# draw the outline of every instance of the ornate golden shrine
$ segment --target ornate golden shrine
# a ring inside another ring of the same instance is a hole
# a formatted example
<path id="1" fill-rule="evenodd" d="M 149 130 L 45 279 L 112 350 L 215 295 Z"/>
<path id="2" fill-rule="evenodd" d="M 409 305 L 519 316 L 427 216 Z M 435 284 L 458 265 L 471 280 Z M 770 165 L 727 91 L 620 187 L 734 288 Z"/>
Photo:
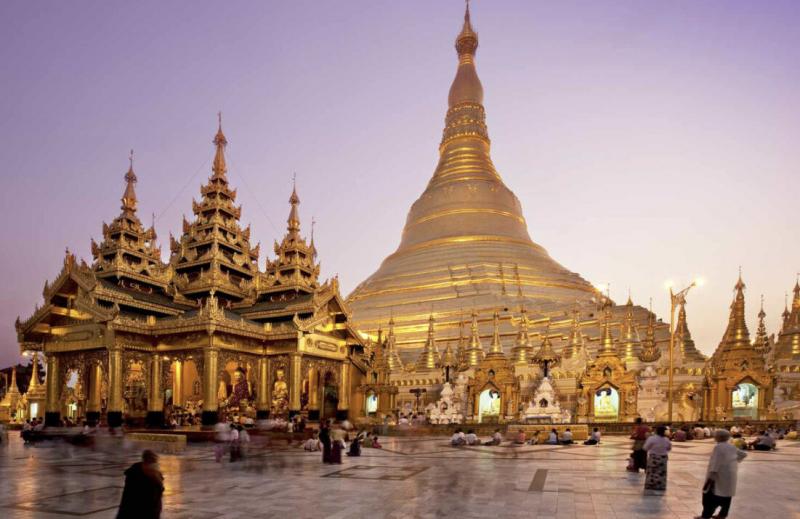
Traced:
<path id="1" fill-rule="evenodd" d="M 241 207 L 234 205 L 236 193 L 228 184 L 224 151 L 227 141 L 220 126 L 214 140 L 216 150 L 210 179 L 201 189 L 202 201 L 193 201 L 194 220 L 184 220 L 181 239 L 170 238 L 170 261 L 163 264 L 154 228 L 145 229 L 138 217 L 132 156 L 122 200 L 122 213 L 109 225 L 103 224 L 103 242 L 91 242 L 93 265 L 85 264 L 67 250 L 62 270 L 53 282 L 44 284 L 43 303 L 27 320 L 15 322 L 21 349 L 45 353 L 47 365 L 46 422 L 54 424 L 66 413 L 96 421 L 104 414 L 112 426 L 126 418 L 142 418 L 156 426 L 164 422 L 164 413 L 179 409 L 201 411 L 203 424 L 215 423 L 220 412 L 266 416 L 271 412 L 290 415 L 305 412 L 312 420 L 323 415 L 344 418 L 349 414 L 351 395 L 366 373 L 363 341 L 351 326 L 349 310 L 340 295 L 336 278 L 320 284 L 315 245 L 300 236 L 299 198 L 293 189 L 286 235 L 274 248 L 276 259 L 267 263 L 265 272 L 258 269 L 259 246 L 250 246 L 250 229 L 240 226 Z"/>
<path id="2" fill-rule="evenodd" d="M 637 406 L 638 385 L 635 372 L 627 370 L 625 360 L 621 359 L 611 334 L 611 304 L 606 303 L 605 314 L 600 350 L 595 360 L 591 362 L 584 373 L 579 379 L 576 414 L 579 421 L 631 421 L 638 415 Z"/>
<path id="3" fill-rule="evenodd" d="M 746 419 L 769 419 L 768 408 L 772 401 L 773 383 L 773 376 L 766 368 L 764 353 L 751 344 L 745 317 L 745 300 L 744 293 L 745 285 L 740 276 L 735 286 L 735 295 L 731 306 L 729 322 L 720 345 L 710 360 L 707 373 L 707 394 L 705 400 L 705 415 L 715 420 Z"/>
<path id="4" fill-rule="evenodd" d="M 491 422 L 501 423 L 515 420 L 518 414 L 520 405 L 520 386 L 513 367 L 503 355 L 490 352 L 475 369 L 473 375 L 467 381 L 467 407 L 474 421 L 482 423 Z M 492 408 L 486 409 L 486 402 L 491 402 Z"/>

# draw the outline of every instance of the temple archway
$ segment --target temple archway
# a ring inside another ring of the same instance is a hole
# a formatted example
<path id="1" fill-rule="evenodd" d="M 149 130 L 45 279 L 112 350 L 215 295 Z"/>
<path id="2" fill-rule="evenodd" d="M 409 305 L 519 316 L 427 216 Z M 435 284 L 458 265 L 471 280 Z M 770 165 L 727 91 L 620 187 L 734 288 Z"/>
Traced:
<path id="1" fill-rule="evenodd" d="M 730 393 L 732 414 L 734 419 L 758 419 L 761 388 L 751 378 L 745 378 L 734 386 Z"/>
<path id="2" fill-rule="evenodd" d="M 496 386 L 489 384 L 479 393 L 477 414 L 479 423 L 491 422 L 498 422 L 502 411 L 502 397 L 500 392 Z"/>
<path id="3" fill-rule="evenodd" d="M 331 371 L 326 371 L 322 378 L 322 389 L 323 393 L 322 410 L 322 419 L 335 418 L 339 400 L 338 389 L 338 384 L 335 376 Z"/>
<path id="4" fill-rule="evenodd" d="M 617 388 L 610 384 L 606 384 L 596 389 L 593 396 L 593 402 L 594 418 L 598 421 L 618 421 L 620 412 L 620 394 Z"/>
<path id="5" fill-rule="evenodd" d="M 367 416 L 374 415 L 378 410 L 378 396 L 374 390 L 368 390 L 365 397 L 365 411 Z"/>

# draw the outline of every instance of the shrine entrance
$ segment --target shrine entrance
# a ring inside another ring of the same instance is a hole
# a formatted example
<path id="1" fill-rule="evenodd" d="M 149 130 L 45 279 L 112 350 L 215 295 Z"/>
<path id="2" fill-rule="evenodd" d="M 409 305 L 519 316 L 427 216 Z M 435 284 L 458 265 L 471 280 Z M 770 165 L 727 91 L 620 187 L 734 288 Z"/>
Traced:
<path id="1" fill-rule="evenodd" d="M 599 421 L 618 421 L 619 417 L 619 391 L 611 385 L 607 385 L 596 390 L 594 394 L 594 417 Z"/>
<path id="2" fill-rule="evenodd" d="M 500 392 L 492 386 L 489 386 L 480 393 L 479 398 L 479 406 L 478 419 L 479 423 L 490 423 L 499 421 L 500 414 L 502 408 Z"/>
<path id="3" fill-rule="evenodd" d="M 322 419 L 335 418 L 338 406 L 339 399 L 338 390 L 338 386 L 334 376 L 331 372 L 326 372 L 323 378 L 323 391 L 322 414 Z"/>

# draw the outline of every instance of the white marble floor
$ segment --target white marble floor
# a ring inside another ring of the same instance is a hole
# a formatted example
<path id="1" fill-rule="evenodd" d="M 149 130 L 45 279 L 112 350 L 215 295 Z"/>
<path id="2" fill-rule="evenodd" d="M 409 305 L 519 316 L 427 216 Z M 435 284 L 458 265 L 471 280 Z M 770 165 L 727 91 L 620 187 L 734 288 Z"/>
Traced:
<path id="1" fill-rule="evenodd" d="M 700 491 L 712 442 L 704 441 L 676 444 L 670 457 L 668 490 L 662 497 L 642 494 L 643 476 L 625 472 L 629 440 L 608 438 L 600 445 L 450 448 L 444 438 L 383 438 L 384 450 L 365 449 L 361 458 L 345 458 L 341 466 L 322 465 L 319 456 L 294 447 L 253 445 L 245 462 L 215 464 L 211 445 L 189 445 L 183 453 L 160 457 L 166 484 L 163 517 L 168 518 L 401 518 L 568 518 L 573 519 L 690 518 L 699 513 Z M 104 451 L 51 445 L 23 446 L 17 433 L 10 433 L 10 442 L 0 447 L 0 518 L 114 518 L 123 482 L 122 471 L 137 458 L 138 447 L 131 445 Z M 775 452 L 751 452 L 739 468 L 739 491 L 733 502 L 730 518 L 800 518 L 800 442 L 781 442 Z"/>

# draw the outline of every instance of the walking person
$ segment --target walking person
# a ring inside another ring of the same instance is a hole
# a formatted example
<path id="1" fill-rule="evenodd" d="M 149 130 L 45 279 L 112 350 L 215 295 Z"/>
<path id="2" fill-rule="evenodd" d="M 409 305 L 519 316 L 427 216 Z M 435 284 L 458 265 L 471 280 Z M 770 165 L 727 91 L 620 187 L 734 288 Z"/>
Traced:
<path id="1" fill-rule="evenodd" d="M 330 463 L 337 464 L 342 464 L 342 452 L 345 446 L 345 439 L 347 435 L 346 431 L 340 426 L 331 429 L 331 448 Z"/>
<path id="2" fill-rule="evenodd" d="M 142 461 L 134 464 L 125 471 L 125 483 L 118 512 L 117 519 L 160 519 L 162 508 L 162 497 L 164 489 L 163 476 L 158 467 L 158 457 L 152 450 L 145 450 L 142 454 Z"/>
<path id="3" fill-rule="evenodd" d="M 736 489 L 738 467 L 738 463 L 747 456 L 746 452 L 729 443 L 731 435 L 726 429 L 717 429 L 714 434 L 716 443 L 709 460 L 706 482 L 703 488 L 703 496 L 702 501 L 703 509 L 702 514 L 694 519 L 707 519 L 713 517 L 723 519 L 728 516 L 731 501 Z M 717 516 L 712 515 L 717 508 L 721 509 Z"/>
<path id="4" fill-rule="evenodd" d="M 322 459 L 323 463 L 331 464 L 332 443 L 330 427 L 329 423 L 327 421 L 323 421 L 320 426 L 319 435 L 319 440 L 322 445 L 322 453 L 323 451 Z"/>
<path id="5" fill-rule="evenodd" d="M 641 417 L 637 417 L 635 422 L 636 424 L 630 438 L 634 440 L 632 449 L 631 460 L 629 464 L 628 470 L 634 472 L 638 473 L 640 469 L 646 469 L 647 465 L 647 451 L 644 450 L 644 445 L 650 433 L 650 428 L 644 424 Z"/>
<path id="6" fill-rule="evenodd" d="M 667 468 L 668 454 L 671 449 L 671 441 L 666 436 L 666 426 L 657 426 L 655 435 L 652 435 L 645 441 L 643 449 L 648 453 L 646 469 L 645 491 L 662 491 L 666 490 L 667 482 Z"/>

